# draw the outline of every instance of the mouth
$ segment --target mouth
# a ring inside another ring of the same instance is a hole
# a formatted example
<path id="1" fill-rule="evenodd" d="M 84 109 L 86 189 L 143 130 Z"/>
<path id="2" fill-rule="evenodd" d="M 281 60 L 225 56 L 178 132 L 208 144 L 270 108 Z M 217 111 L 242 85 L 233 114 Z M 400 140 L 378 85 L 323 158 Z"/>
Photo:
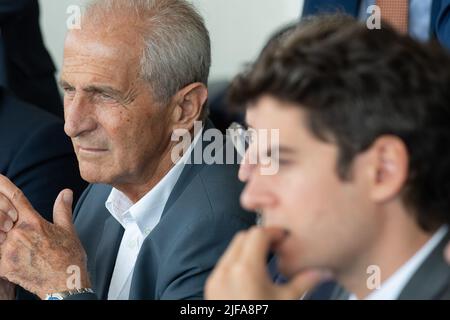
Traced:
<path id="1" fill-rule="evenodd" d="M 266 229 L 269 230 L 276 230 L 277 234 L 276 236 L 271 239 L 270 247 L 270 251 L 273 253 L 277 253 L 278 254 L 282 252 L 284 248 L 287 241 L 290 237 L 290 232 L 287 228 L 279 226 L 267 226 Z"/>
<path id="2" fill-rule="evenodd" d="M 284 236 L 276 241 L 272 243 L 271 248 L 273 252 L 277 253 L 281 253 L 283 246 L 286 242 L 286 241 L 289 237 L 289 233 L 286 229 L 284 235 Z"/>
<path id="3" fill-rule="evenodd" d="M 109 150 L 106 149 L 98 148 L 84 147 L 78 146 L 78 152 L 82 154 L 89 155 L 97 155 L 105 152 Z"/>

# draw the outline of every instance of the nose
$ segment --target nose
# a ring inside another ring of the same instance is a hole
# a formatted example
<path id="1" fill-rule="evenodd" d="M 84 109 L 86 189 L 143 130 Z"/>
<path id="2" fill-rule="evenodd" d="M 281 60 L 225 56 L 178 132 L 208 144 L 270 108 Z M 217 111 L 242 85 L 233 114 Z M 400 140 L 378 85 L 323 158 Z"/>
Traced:
<path id="1" fill-rule="evenodd" d="M 241 163 L 239 168 L 238 177 L 240 181 L 245 182 L 250 178 L 251 172 L 253 168 L 253 165 L 249 163 L 248 162 L 246 155 L 243 159 L 242 163 Z"/>
<path id="2" fill-rule="evenodd" d="M 65 121 L 64 130 L 67 135 L 72 138 L 79 136 L 86 132 L 89 132 L 95 129 L 97 125 L 95 119 L 94 114 L 94 106 L 89 103 L 88 99 L 82 96 L 82 94 L 76 93 L 72 99 L 64 98 L 64 115 Z"/>
<path id="3" fill-rule="evenodd" d="M 248 181 L 241 195 L 240 199 L 242 207 L 250 211 L 260 211 L 264 212 L 266 208 L 273 206 L 275 202 L 275 199 L 271 192 L 269 188 L 267 188 L 266 183 L 257 178 L 253 178 L 253 175 Z"/>
<path id="4" fill-rule="evenodd" d="M 241 195 L 240 201 L 243 208 L 251 211 L 260 210 L 273 205 L 275 200 L 270 188 L 270 176 L 261 175 L 256 164 L 253 164 L 247 157 L 248 153 L 247 152 L 241 164 L 239 172 L 239 179 L 247 183 Z"/>
<path id="5" fill-rule="evenodd" d="M 238 174 L 238 178 L 243 182 L 247 182 L 250 178 L 254 170 L 256 169 L 257 165 L 257 161 L 258 161 L 256 152 L 257 152 L 256 148 L 254 144 L 250 144 L 245 153 L 240 164 L 240 166 Z"/>

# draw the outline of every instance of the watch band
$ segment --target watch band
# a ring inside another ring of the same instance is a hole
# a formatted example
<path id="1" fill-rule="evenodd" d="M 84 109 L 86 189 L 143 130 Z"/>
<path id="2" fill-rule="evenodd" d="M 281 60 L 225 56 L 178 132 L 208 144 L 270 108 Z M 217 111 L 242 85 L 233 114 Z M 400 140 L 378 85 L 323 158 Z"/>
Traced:
<path id="1" fill-rule="evenodd" d="M 79 294 L 90 293 L 94 293 L 94 291 L 90 288 L 81 288 L 79 289 L 75 289 L 62 292 L 47 294 L 44 300 L 63 300 L 68 297 L 74 295 Z"/>

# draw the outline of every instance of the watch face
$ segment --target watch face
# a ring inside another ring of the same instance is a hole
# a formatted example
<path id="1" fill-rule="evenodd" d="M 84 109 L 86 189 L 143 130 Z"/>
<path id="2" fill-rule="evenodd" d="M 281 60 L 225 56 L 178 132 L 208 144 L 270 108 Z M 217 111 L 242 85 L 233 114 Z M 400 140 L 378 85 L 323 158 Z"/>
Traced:
<path id="1" fill-rule="evenodd" d="M 94 294 L 94 292 L 92 289 L 88 288 L 80 288 L 82 289 L 69 290 L 69 291 L 47 294 L 44 300 L 63 300 L 73 295 L 84 294 Z M 2 0 L 0 0 L 1 3 Z"/>

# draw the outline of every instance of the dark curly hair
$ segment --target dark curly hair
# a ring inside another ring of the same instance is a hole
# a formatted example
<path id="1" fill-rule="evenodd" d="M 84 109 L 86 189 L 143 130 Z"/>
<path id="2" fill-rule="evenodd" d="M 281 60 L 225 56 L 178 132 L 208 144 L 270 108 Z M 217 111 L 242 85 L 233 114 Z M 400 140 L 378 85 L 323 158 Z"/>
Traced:
<path id="1" fill-rule="evenodd" d="M 419 43 L 407 36 L 398 34 L 385 23 L 381 29 L 368 30 L 364 25 L 349 17 L 340 15 L 322 15 L 288 28 L 270 40 L 256 62 L 234 80 L 229 93 L 230 104 L 244 106 L 264 95 L 268 95 L 283 101 L 292 103 L 306 111 L 309 130 L 319 139 L 336 144 L 339 151 L 337 173 L 343 179 L 350 179 L 350 167 L 355 156 L 369 148 L 379 136 L 387 134 L 398 136 L 406 145 L 409 155 L 409 172 L 407 181 L 402 191 L 403 201 L 414 214 L 419 225 L 426 231 L 432 231 L 442 224 L 450 222 L 450 55 L 436 43 Z"/>

